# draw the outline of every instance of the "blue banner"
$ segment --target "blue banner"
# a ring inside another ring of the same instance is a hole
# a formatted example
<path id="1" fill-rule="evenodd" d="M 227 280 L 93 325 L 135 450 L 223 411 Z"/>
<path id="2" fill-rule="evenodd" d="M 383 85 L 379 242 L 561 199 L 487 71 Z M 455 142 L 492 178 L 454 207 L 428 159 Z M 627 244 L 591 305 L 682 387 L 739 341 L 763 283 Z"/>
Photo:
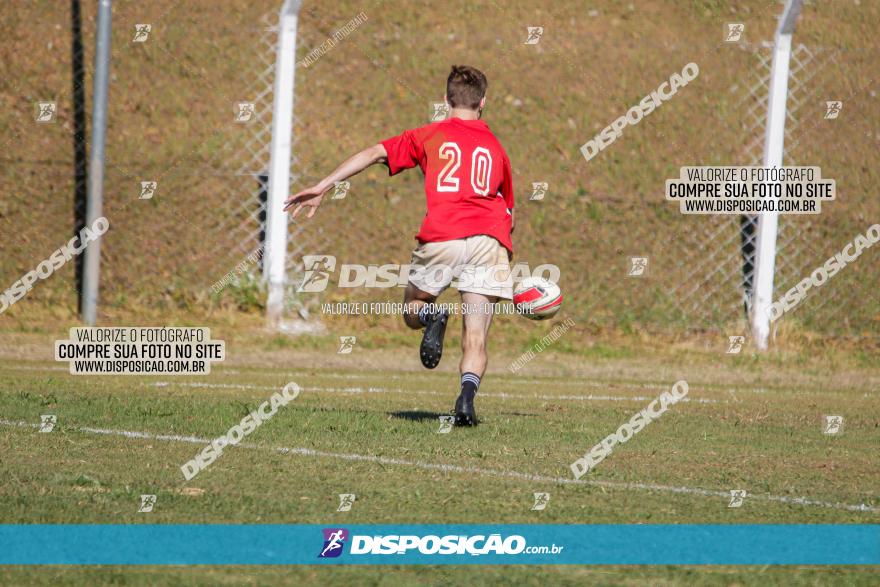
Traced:
<path id="1" fill-rule="evenodd" d="M 800 564 L 821 565 L 880 564 L 880 525 L 481 525 L 184 525 L 142 524 L 134 525 L 0 525 L 0 564 L 141 565 L 439 564 L 597 564 L 732 565 Z"/>

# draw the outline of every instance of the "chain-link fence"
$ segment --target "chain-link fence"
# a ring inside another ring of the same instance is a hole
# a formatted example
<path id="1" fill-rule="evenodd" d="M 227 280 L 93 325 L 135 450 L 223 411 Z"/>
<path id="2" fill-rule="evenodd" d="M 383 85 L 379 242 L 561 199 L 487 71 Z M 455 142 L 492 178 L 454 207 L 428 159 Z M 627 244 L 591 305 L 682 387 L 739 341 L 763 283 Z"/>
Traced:
<path id="1" fill-rule="evenodd" d="M 754 273 L 758 216 L 717 216 L 690 220 L 702 228 L 690 254 L 682 256 L 677 264 L 685 273 L 685 278 L 668 289 L 670 296 L 682 312 L 710 326 L 750 310 Z M 871 147 L 859 143 L 859 137 L 847 137 L 843 144 L 833 145 L 821 140 L 829 125 L 836 124 L 842 103 L 841 62 L 847 60 L 840 50 L 798 44 L 793 47 L 790 66 L 785 133 L 784 165 L 815 165 L 827 158 L 831 149 L 846 152 L 856 160 L 860 149 Z M 779 228 L 775 277 L 776 299 L 809 274 L 847 242 L 870 226 L 878 211 L 876 201 L 852 199 L 844 189 L 841 203 L 831 203 L 817 216 L 781 216 Z M 835 279 L 832 286 L 811 296 L 795 319 L 812 329 L 828 333 L 858 333 L 877 320 L 876 273 L 868 266 L 850 266 Z M 742 152 L 730 165 L 762 166 L 773 49 L 773 43 L 766 42 L 758 44 L 740 43 L 736 46 L 750 57 L 751 71 L 730 89 L 734 101 L 734 120 L 740 121 Z M 847 177 L 843 176 L 839 184 L 847 188 Z M 842 168 L 826 166 L 825 170 Z M 842 213 L 834 207 L 845 208 Z"/>
<path id="2" fill-rule="evenodd" d="M 663 184 L 684 165 L 756 165 L 762 150 L 771 47 L 757 42 L 724 43 L 717 20 L 670 14 L 671 30 L 661 32 L 651 20 L 630 19 L 627 7 L 585 16 L 568 5 L 546 18 L 539 42 L 525 43 L 532 15 L 520 8 L 462 6 L 482 27 L 412 27 L 380 2 L 364 7 L 346 2 L 331 6 L 305 4 L 300 20 L 291 188 L 295 191 L 321 178 L 347 155 L 374 142 L 428 122 L 430 103 L 440 101 L 451 58 L 482 66 L 491 80 L 486 119 L 503 142 L 513 163 L 517 203 L 516 260 L 560 265 L 567 310 L 596 329 L 742 330 L 753 261 L 754 230 L 751 221 L 734 216 L 684 216 L 663 197 Z M 260 284 L 279 0 L 260 0 L 243 6 L 159 1 L 146 6 L 118 2 L 114 13 L 105 202 L 111 228 L 102 245 L 102 315 L 140 307 L 209 306 L 216 291 L 244 305 L 261 305 Z M 8 285 L 69 239 L 80 224 L 84 198 L 94 18 L 91 3 L 70 2 L 47 10 L 25 6 L 0 25 L 11 43 L 2 61 L 4 116 L 0 119 L 7 151 L 1 179 L 0 229 L 5 245 L 0 272 Z M 820 44 L 808 10 L 796 34 L 789 91 L 785 164 L 820 165 L 825 176 L 837 179 L 838 200 L 824 207 L 821 215 L 781 217 L 775 292 L 785 292 L 880 217 L 874 189 L 878 167 L 877 104 L 867 98 L 877 51 L 844 49 L 846 42 Z M 352 179 L 346 198 L 328 199 L 314 220 L 289 223 L 289 310 L 319 320 L 318 300 L 400 299 L 402 291 L 329 288 L 322 296 L 297 294 L 305 254 L 329 254 L 346 263 L 406 263 L 425 206 L 420 176 L 416 170 L 390 180 L 376 168 Z M 875 334 L 880 308 L 874 257 L 868 256 L 847 267 L 800 306 L 790 318 L 820 333 L 843 335 Z M 700 63 L 700 77 L 588 163 L 577 148 L 689 62 Z M 73 306 L 77 284 L 74 269 L 67 267 L 28 295 L 35 302 Z M 301 61 L 363 10 L 366 21 L 305 66 Z M 755 13 L 750 39 L 771 38 L 778 6 Z M 35 122 L 36 103 L 56 102 L 54 123 Z M 550 185 L 544 200 L 529 200 L 532 182 Z M 844 104 L 837 118 L 825 118 L 829 100 Z M 636 29 L 645 35 L 635 44 L 628 35 Z"/>

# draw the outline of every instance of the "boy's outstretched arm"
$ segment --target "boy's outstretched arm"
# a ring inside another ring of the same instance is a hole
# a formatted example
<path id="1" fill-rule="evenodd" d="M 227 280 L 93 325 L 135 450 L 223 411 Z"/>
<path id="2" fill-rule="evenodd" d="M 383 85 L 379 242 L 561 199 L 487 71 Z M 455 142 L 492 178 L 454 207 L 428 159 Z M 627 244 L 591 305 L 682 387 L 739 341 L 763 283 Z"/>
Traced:
<path id="1" fill-rule="evenodd" d="M 387 153 L 385 147 L 380 143 L 367 148 L 354 155 L 346 160 L 330 174 L 318 183 L 287 198 L 284 208 L 285 212 L 295 205 L 292 215 L 294 219 L 305 206 L 310 208 L 306 218 L 311 218 L 322 201 L 324 193 L 339 182 L 355 175 L 371 165 L 382 162 L 387 161 Z"/>

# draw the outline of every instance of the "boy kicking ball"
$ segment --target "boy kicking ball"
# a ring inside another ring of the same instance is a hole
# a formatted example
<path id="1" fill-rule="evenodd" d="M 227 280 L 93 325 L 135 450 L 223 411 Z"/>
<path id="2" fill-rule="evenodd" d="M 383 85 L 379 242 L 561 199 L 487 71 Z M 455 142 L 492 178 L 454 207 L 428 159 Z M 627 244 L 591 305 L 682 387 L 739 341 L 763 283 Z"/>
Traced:
<path id="1" fill-rule="evenodd" d="M 435 300 L 456 278 L 462 304 L 463 325 L 460 394 L 455 404 L 455 421 L 458 426 L 477 425 L 474 400 L 487 364 L 487 341 L 495 302 L 512 297 L 509 262 L 512 257 L 511 234 L 515 225 L 511 165 L 506 153 L 485 122 L 480 120 L 486 99 L 487 80 L 482 72 L 470 66 L 453 66 L 447 80 L 446 100 L 451 110 L 448 119 L 411 130 L 367 148 L 348 159 L 319 183 L 288 198 L 284 210 L 293 209 L 292 218 L 308 207 L 307 219 L 312 217 L 329 189 L 373 164 L 385 163 L 391 176 L 418 165 L 424 174 L 427 213 L 416 237 L 419 243 L 412 255 L 412 264 L 425 268 L 411 274 L 405 292 L 404 322 L 412 329 L 424 329 L 420 350 L 421 363 L 430 370 L 438 365 L 442 355 L 444 335 L 449 317 L 446 311 L 435 307 Z"/>

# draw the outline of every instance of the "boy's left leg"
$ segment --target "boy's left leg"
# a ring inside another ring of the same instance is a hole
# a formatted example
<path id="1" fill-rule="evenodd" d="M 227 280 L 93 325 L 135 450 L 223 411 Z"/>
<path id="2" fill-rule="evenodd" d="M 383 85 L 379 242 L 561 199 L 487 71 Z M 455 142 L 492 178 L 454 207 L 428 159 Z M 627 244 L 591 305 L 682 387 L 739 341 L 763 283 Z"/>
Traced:
<path id="1" fill-rule="evenodd" d="M 420 356 L 423 366 L 432 370 L 438 365 L 442 356 L 443 340 L 448 320 L 448 312 L 442 309 L 437 310 L 433 307 L 438 296 L 420 289 L 411 281 L 407 286 L 405 291 L 404 302 L 405 307 L 404 320 L 407 326 L 412 329 L 424 329 L 420 350 Z"/>
<path id="2" fill-rule="evenodd" d="M 404 299 L 407 311 L 404 316 L 407 326 L 413 329 L 424 328 L 420 349 L 420 358 L 424 367 L 432 369 L 438 365 L 442 356 L 444 336 L 449 315 L 446 310 L 434 306 L 435 300 L 450 284 L 454 276 L 454 267 L 458 265 L 465 248 L 464 240 L 458 240 L 422 243 L 413 251 L 411 265 L 416 269 L 410 275 Z"/>
<path id="3" fill-rule="evenodd" d="M 474 408 L 474 400 L 487 365 L 488 359 L 487 347 L 489 330 L 497 297 L 478 293 L 461 291 L 463 324 L 462 345 L 462 357 L 460 365 L 461 379 L 461 391 L 455 405 L 456 425 L 473 426 L 478 424 Z"/>

